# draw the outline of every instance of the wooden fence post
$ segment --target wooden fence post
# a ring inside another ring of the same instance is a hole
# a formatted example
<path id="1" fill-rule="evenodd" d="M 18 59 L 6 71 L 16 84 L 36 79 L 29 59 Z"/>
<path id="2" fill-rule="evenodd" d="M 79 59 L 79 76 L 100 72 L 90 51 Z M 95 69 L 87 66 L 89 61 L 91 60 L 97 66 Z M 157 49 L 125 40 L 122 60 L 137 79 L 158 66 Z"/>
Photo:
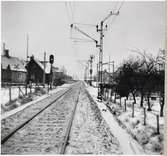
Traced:
<path id="1" fill-rule="evenodd" d="M 124 101 L 125 111 L 126 113 L 126 99 L 124 99 Z"/>
<path id="2" fill-rule="evenodd" d="M 48 85 L 48 88 L 47 89 L 49 95 L 49 83 Z"/>
<path id="3" fill-rule="evenodd" d="M 109 101 L 111 101 L 111 89 L 109 89 Z"/>
<path id="4" fill-rule="evenodd" d="M 160 134 L 159 129 L 159 115 L 156 115 L 157 123 L 157 134 Z"/>
<path id="5" fill-rule="evenodd" d="M 109 89 L 107 89 L 107 101 L 109 98 Z"/>
<path id="6" fill-rule="evenodd" d="M 30 90 L 30 94 L 32 94 L 32 85 L 31 81 L 29 86 Z"/>
<path id="7" fill-rule="evenodd" d="M 132 104 L 132 117 L 134 117 L 134 101 Z"/>
<path id="8" fill-rule="evenodd" d="M 27 84 L 26 82 L 25 89 L 25 95 L 27 95 Z"/>
<path id="9" fill-rule="evenodd" d="M 146 125 L 146 108 L 144 106 L 143 110 L 144 108 L 144 125 Z"/>
<path id="10" fill-rule="evenodd" d="M 18 87 L 19 91 L 19 93 L 18 97 L 20 98 L 21 97 L 20 92 L 20 87 Z"/>
<path id="11" fill-rule="evenodd" d="M 121 95 L 120 98 L 120 108 L 122 106 L 121 103 Z"/>
<path id="12" fill-rule="evenodd" d="M 116 103 L 116 93 L 114 93 L 114 103 Z"/>
<path id="13" fill-rule="evenodd" d="M 11 86 L 9 86 L 9 103 L 11 103 Z"/>
<path id="14" fill-rule="evenodd" d="M 19 97 L 21 97 L 21 94 L 22 94 L 22 96 L 24 96 L 24 92 L 21 89 L 20 87 L 18 87 L 19 88 Z M 20 94 L 20 93 L 22 93 Z"/>

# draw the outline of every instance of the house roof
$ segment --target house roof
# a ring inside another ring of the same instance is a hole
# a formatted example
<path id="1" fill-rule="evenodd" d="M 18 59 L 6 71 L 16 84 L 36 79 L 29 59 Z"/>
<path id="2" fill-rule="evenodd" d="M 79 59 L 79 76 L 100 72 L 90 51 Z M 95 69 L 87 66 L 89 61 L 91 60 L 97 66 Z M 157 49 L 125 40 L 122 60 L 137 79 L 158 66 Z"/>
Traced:
<path id="1" fill-rule="evenodd" d="M 8 57 L 1 55 L 1 61 L 2 69 L 7 69 L 8 65 L 10 65 L 10 69 L 13 71 L 19 71 L 26 72 L 26 70 L 24 64 L 24 60 L 22 60 L 16 57 L 10 57 L 12 56 Z"/>
<path id="2" fill-rule="evenodd" d="M 46 62 L 45 65 L 45 73 L 48 74 L 50 73 L 51 65 L 49 62 Z M 38 60 L 33 58 L 33 59 L 39 66 L 43 71 L 44 69 L 44 63 Z M 54 72 L 58 72 L 59 68 L 57 67 L 52 66 L 53 73 Z"/>
<path id="3" fill-rule="evenodd" d="M 46 63 L 45 66 L 45 73 L 50 73 L 50 68 L 51 68 L 50 64 Z M 44 70 L 44 66 L 39 60 L 35 59 L 33 60 L 39 65 L 42 70 Z"/>

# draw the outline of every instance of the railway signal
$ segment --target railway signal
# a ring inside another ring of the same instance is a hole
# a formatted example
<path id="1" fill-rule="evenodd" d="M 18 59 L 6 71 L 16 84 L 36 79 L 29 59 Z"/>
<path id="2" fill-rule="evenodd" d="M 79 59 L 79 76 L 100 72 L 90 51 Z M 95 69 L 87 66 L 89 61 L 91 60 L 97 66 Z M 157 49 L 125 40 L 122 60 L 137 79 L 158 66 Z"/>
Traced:
<path id="1" fill-rule="evenodd" d="M 90 85 L 92 85 L 92 76 L 93 70 L 92 66 L 94 55 L 90 55 L 90 61 L 89 59 L 90 63 Z"/>
<path id="2" fill-rule="evenodd" d="M 54 62 L 54 55 L 50 55 L 49 57 L 49 61 L 51 65 L 50 72 L 50 89 L 52 89 L 53 79 L 53 67 L 52 66 Z"/>
<path id="3" fill-rule="evenodd" d="M 54 55 L 50 55 L 49 60 L 50 64 L 53 64 L 54 62 Z"/>

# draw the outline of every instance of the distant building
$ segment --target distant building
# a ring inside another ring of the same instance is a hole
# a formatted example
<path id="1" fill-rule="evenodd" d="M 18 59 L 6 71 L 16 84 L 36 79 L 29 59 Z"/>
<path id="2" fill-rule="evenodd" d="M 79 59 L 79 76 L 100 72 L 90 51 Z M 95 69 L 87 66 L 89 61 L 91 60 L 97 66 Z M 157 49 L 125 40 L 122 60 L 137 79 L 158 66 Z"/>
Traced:
<path id="1" fill-rule="evenodd" d="M 24 64 L 25 63 L 24 60 L 22 60 L 16 57 L 13 57 L 9 55 L 9 51 L 8 49 L 4 49 L 3 52 L 5 54 L 1 55 L 1 82 L 4 83 L 25 83 L 26 79 L 26 70 Z"/>
<path id="2" fill-rule="evenodd" d="M 45 72 L 45 82 L 48 83 L 49 83 L 50 79 L 50 75 L 51 67 L 50 63 L 46 61 L 45 64 L 45 71 L 44 69 L 44 61 L 40 61 L 34 58 L 34 56 L 31 56 L 30 59 L 31 60 L 27 63 L 26 68 L 28 73 L 27 74 L 28 82 L 30 82 L 30 81 L 34 83 L 43 83 L 43 73 Z M 58 68 L 53 66 L 52 70 L 53 72 L 53 80 L 55 77 L 55 72 L 59 71 L 58 70 Z"/>
<path id="3" fill-rule="evenodd" d="M 110 83 L 112 79 L 112 75 L 114 74 L 107 72 L 107 70 L 103 70 L 105 71 L 102 71 L 102 83 L 106 83 L 104 84 Z M 96 77 L 97 81 L 99 79 L 99 75 L 100 73 L 99 71 Z"/>

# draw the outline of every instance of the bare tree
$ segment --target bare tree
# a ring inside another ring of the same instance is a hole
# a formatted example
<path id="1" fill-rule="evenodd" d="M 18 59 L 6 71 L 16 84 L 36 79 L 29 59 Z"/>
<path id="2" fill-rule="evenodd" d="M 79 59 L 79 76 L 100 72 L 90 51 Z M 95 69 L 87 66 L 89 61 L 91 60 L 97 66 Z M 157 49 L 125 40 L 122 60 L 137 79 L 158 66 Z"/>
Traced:
<path id="1" fill-rule="evenodd" d="M 165 69 L 165 50 L 161 50 L 160 48 L 159 53 L 157 57 L 157 58 L 156 62 L 157 60 L 158 72 L 157 87 L 157 91 L 159 92 L 160 100 L 160 116 L 163 116 L 164 104 L 165 103 L 164 100 L 165 96 L 164 98 L 165 94 L 164 96 L 164 85 Z"/>
<path id="2" fill-rule="evenodd" d="M 138 53 L 141 56 L 142 60 L 142 64 L 143 64 L 140 69 L 139 67 L 139 89 L 141 93 L 141 101 L 140 105 L 143 106 L 143 97 L 146 96 L 148 105 L 148 111 L 151 111 L 150 96 L 152 92 L 153 92 L 159 91 L 163 97 L 164 92 L 163 94 L 163 88 L 164 84 L 163 81 L 163 73 L 160 74 L 160 71 L 157 70 L 157 65 L 162 64 L 164 64 L 162 60 L 164 60 L 164 55 L 162 55 L 162 52 L 158 53 L 158 55 L 154 57 L 152 55 L 148 54 L 147 54 L 145 50 L 133 49 L 130 51 Z M 159 79 L 162 79 L 161 81 L 157 80 Z M 160 104 L 163 105 L 160 107 L 163 107 L 164 104 Z M 158 74 L 160 75 L 157 75 Z"/>

